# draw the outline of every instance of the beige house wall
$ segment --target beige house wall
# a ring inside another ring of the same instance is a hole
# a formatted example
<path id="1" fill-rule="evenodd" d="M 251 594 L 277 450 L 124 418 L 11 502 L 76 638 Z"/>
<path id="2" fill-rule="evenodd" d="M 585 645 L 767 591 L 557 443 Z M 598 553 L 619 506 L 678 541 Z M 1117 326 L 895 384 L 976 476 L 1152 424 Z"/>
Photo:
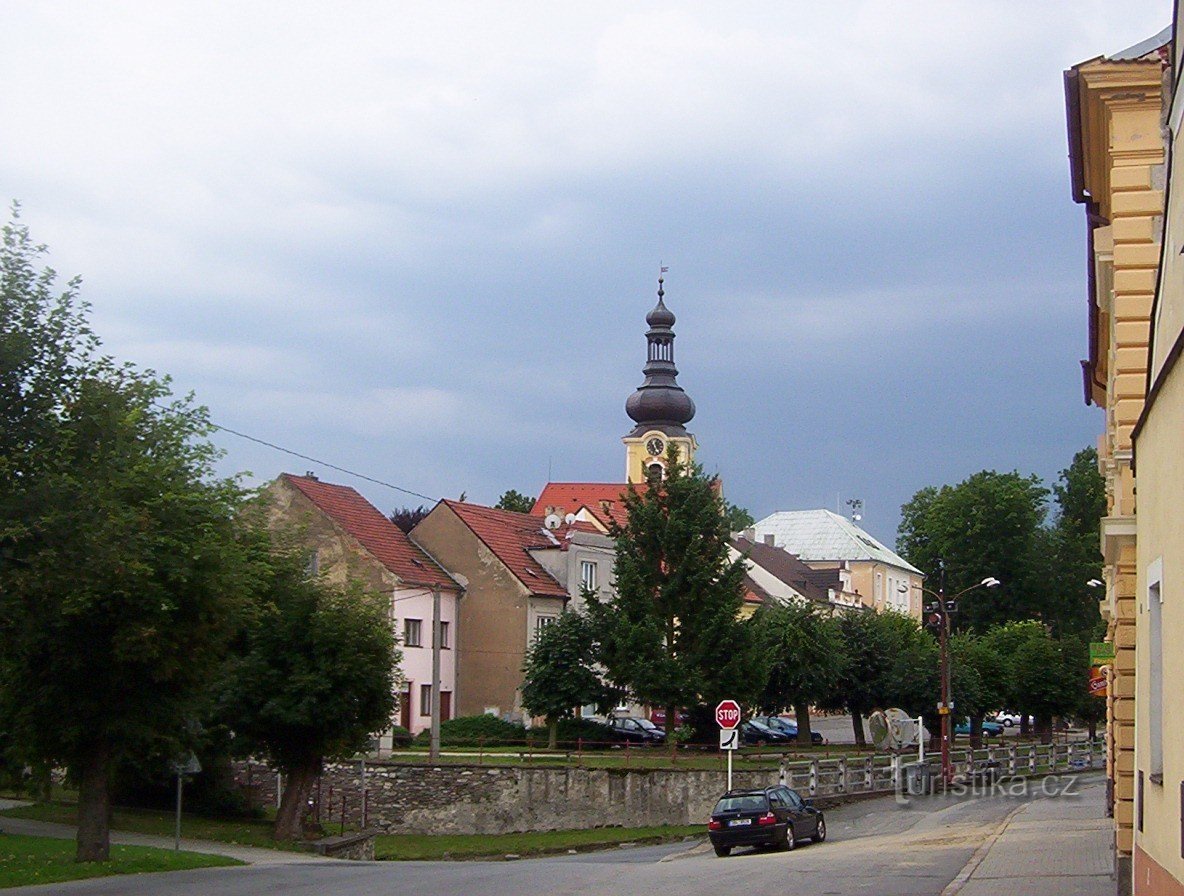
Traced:
<path id="1" fill-rule="evenodd" d="M 479 715 L 488 711 L 519 721 L 523 719 L 521 703 L 522 669 L 529 636 L 538 615 L 558 615 L 563 611 L 564 599 L 534 596 L 448 506 L 440 503 L 412 532 L 412 538 L 466 587 L 465 597 L 460 601 L 456 642 L 457 664 L 457 716 Z"/>
<path id="2" fill-rule="evenodd" d="M 1101 545 L 1104 560 L 1102 613 L 1107 623 L 1107 639 L 1115 645 L 1115 660 L 1109 670 L 1110 688 L 1107 704 L 1108 773 L 1112 782 L 1115 847 L 1121 892 L 1129 892 L 1135 816 L 1135 659 L 1137 603 L 1136 500 L 1131 435 L 1142 411 L 1145 390 L 1150 313 L 1158 269 L 1163 208 L 1162 67 L 1157 59 L 1115 62 L 1099 59 L 1076 67 L 1079 97 L 1082 186 L 1095 207 L 1093 274 L 1096 331 L 1090 354 L 1097 358 L 1093 382 L 1088 386 L 1091 400 L 1104 410 L 1104 429 L 1098 443 L 1099 465 L 1106 483 L 1107 515 L 1102 522 Z"/>

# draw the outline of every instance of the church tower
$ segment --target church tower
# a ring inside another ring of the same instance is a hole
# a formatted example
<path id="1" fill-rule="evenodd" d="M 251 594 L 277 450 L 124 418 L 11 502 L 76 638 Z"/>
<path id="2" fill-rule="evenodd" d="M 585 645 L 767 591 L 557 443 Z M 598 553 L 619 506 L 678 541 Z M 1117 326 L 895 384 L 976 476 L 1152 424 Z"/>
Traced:
<path id="1" fill-rule="evenodd" d="M 652 474 L 664 473 L 667 448 L 671 444 L 677 445 L 681 460 L 688 462 L 693 460 L 697 444 L 694 436 L 685 429 L 685 424 L 693 419 L 695 412 L 694 402 L 677 383 L 673 349 L 675 316 L 664 304 L 663 278 L 659 276 L 658 304 L 647 316 L 647 361 L 643 371 L 646 380 L 626 401 L 626 412 L 636 425 L 623 439 L 626 450 L 626 478 L 629 483 L 644 483 Z"/>

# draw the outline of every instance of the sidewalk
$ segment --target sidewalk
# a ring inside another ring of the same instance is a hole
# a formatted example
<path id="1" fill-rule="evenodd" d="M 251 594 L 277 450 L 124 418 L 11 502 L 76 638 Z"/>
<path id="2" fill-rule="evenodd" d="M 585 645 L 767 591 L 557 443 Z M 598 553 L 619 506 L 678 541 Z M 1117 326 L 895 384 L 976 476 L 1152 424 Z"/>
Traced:
<path id="1" fill-rule="evenodd" d="M 307 853 L 266 849 L 205 840 L 181 838 L 181 851 L 227 856 L 254 865 L 288 865 L 315 862 L 325 863 L 338 861 Z M 75 826 L 0 816 L 0 833 L 70 839 L 76 838 Z M 172 850 L 175 845 L 173 838 L 111 830 L 110 838 L 111 844 L 147 846 Z M 0 810 L 28 804 L 18 801 L 0 799 Z"/>
<path id="2" fill-rule="evenodd" d="M 1080 788 L 1078 795 L 1043 798 L 1025 804 L 1011 814 L 975 854 L 959 876 L 943 892 L 942 896 L 1008 896 L 1038 892 L 1043 896 L 1113 896 L 1112 822 L 1104 816 L 1104 784 L 1091 782 Z"/>

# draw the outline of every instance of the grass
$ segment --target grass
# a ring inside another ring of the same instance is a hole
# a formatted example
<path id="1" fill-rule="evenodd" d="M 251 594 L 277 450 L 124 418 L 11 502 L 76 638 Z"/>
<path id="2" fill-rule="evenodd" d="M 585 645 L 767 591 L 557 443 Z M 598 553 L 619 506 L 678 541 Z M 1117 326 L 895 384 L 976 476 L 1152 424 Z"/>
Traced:
<path id="1" fill-rule="evenodd" d="M 688 826 L 663 826 L 632 828 L 604 828 L 490 835 L 379 835 L 375 840 L 375 858 L 389 860 L 427 860 L 538 855 L 575 850 L 584 851 L 626 843 L 657 843 L 683 839 L 688 836 L 705 834 L 705 825 Z"/>
<path id="2" fill-rule="evenodd" d="M 245 864 L 227 857 L 136 846 L 111 845 L 110 860 L 102 863 L 76 863 L 74 859 L 76 846 L 74 840 L 0 834 L 0 888 L 59 882 L 111 875 L 182 870 Z"/>
<path id="3" fill-rule="evenodd" d="M 181 836 L 265 848 L 298 848 L 291 844 L 278 843 L 272 837 L 273 823 L 263 819 L 215 819 L 189 815 L 183 815 Z M 111 829 L 115 830 L 172 837 L 175 831 L 175 816 L 171 812 L 155 810 L 128 808 L 115 808 L 112 814 Z M 2 811 L 2 815 L 20 818 L 74 825 L 77 820 L 77 809 L 74 803 L 56 802 L 24 806 Z"/>

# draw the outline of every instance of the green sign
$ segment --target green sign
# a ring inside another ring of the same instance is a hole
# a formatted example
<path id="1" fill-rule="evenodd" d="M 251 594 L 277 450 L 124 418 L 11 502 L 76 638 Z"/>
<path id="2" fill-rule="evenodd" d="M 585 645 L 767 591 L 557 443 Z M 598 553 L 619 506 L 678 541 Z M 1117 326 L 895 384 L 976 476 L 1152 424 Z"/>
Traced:
<path id="1" fill-rule="evenodd" d="M 1114 647 L 1112 643 L 1108 642 L 1091 642 L 1089 646 L 1089 653 L 1090 663 L 1092 666 L 1105 665 L 1111 663 L 1114 659 Z"/>

